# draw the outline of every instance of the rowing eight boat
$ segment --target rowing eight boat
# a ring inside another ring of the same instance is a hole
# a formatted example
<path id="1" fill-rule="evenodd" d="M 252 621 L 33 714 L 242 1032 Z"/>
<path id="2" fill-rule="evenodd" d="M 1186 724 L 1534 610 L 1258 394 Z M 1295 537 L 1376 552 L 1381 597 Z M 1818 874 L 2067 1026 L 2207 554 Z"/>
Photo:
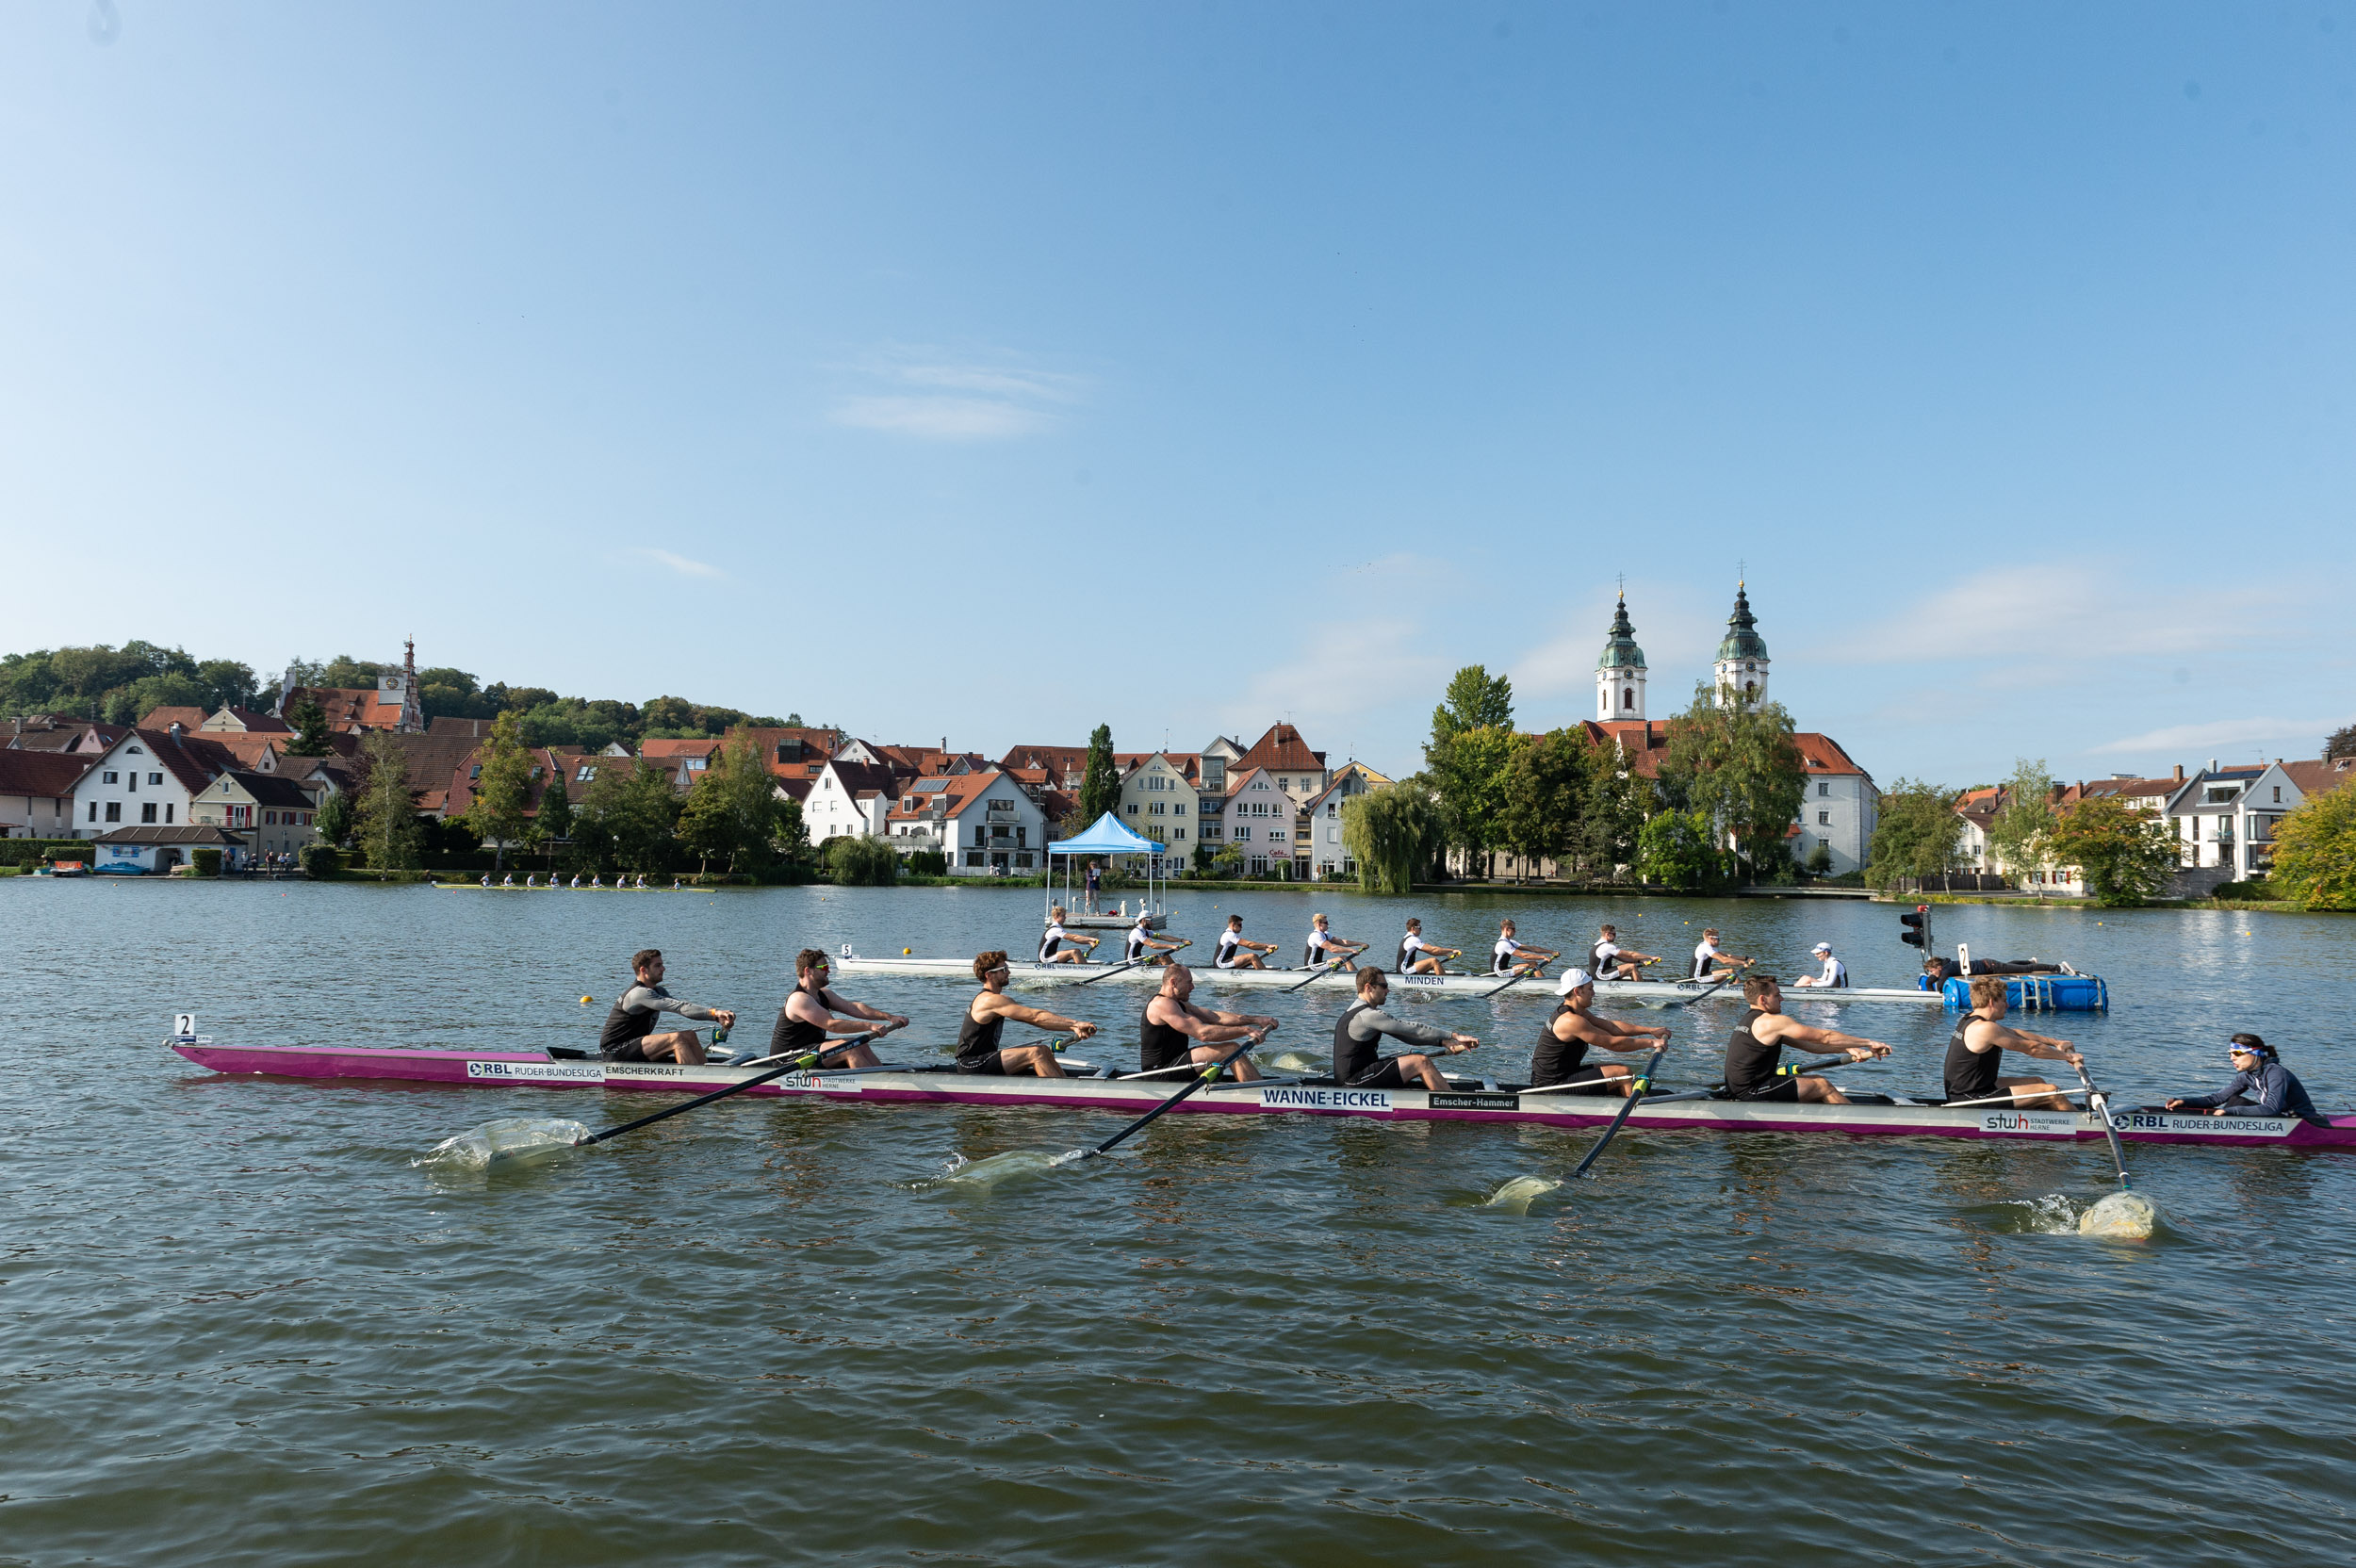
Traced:
<path id="1" fill-rule="evenodd" d="M 753 1077 L 753 1070 L 561 1059 L 534 1054 L 315 1046 L 227 1046 L 180 1037 L 165 1042 L 189 1061 L 220 1072 L 314 1079 L 422 1081 L 475 1087 L 544 1087 L 701 1093 Z M 1347 1088 L 1314 1077 L 1211 1085 L 1173 1109 L 1181 1115 L 1309 1114 L 1403 1121 L 1450 1120 L 1579 1129 L 1601 1128 L 1622 1108 L 1619 1099 L 1542 1092 L 1493 1080 L 1450 1076 L 1450 1090 Z M 2100 1117 L 2089 1113 L 1950 1107 L 1919 1103 L 1824 1105 L 1700 1100 L 1677 1102 L 1643 1102 L 1628 1119 L 1628 1130 L 1751 1132 L 2021 1139 L 2049 1143 L 2099 1140 L 2105 1135 Z M 1046 1107 L 1136 1117 L 1180 1091 L 1187 1079 L 1008 1078 L 964 1075 L 945 1065 L 793 1073 L 746 1090 L 746 1094 L 814 1098 L 836 1103 L 912 1102 Z M 2130 1141 L 2237 1146 L 2356 1148 L 2356 1111 L 2334 1114 L 2320 1127 L 2291 1118 L 2217 1117 L 2120 1110 L 2110 1119 L 2119 1137 Z"/>
<path id="2" fill-rule="evenodd" d="M 1549 996 L 1556 994 L 1559 981 L 1544 977 L 1507 982 L 1493 974 L 1389 974 L 1393 994 L 1481 995 L 1500 992 L 1511 995 Z M 833 961 L 838 981 L 860 975 L 928 977 L 972 983 L 973 978 L 970 958 L 866 957 L 846 954 Z M 1114 964 L 1052 964 L 1010 962 L 1010 986 L 1065 985 L 1100 977 L 1111 982 L 1143 982 L 1159 986 L 1159 967 L 1139 965 L 1113 974 Z M 1787 991 L 1786 1002 L 1819 1001 L 1902 1003 L 1938 1007 L 1943 999 L 1939 991 L 1873 988 L 1832 988 Z M 1198 983 L 1239 987 L 1285 988 L 1301 984 L 1309 970 L 1219 969 L 1206 964 L 1193 969 Z M 1597 981 L 1598 997 L 1665 1001 L 1693 997 L 1711 988 L 1705 982 Z M 1308 989 L 1349 990 L 1356 985 L 1352 972 L 1329 968 L 1307 982 Z M 1718 995 L 1740 997 L 1730 987 Z"/>

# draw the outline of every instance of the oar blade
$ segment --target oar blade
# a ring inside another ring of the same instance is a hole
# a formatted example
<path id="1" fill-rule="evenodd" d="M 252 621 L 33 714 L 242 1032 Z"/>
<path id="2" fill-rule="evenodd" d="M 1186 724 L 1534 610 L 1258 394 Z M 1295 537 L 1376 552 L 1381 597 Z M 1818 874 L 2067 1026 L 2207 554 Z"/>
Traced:
<path id="1" fill-rule="evenodd" d="M 575 1120 L 550 1118 L 513 1118 L 487 1122 L 441 1142 L 413 1164 L 420 1168 L 446 1171 L 471 1172 L 515 1167 L 551 1157 L 579 1146 L 591 1135 L 588 1127 Z"/>

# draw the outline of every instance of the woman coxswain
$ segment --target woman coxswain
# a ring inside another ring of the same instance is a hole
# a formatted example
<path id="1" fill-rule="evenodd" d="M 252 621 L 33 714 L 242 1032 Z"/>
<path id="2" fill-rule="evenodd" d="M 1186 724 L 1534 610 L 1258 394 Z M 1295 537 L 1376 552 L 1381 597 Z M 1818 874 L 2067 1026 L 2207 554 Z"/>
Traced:
<path id="1" fill-rule="evenodd" d="M 2224 1089 L 2215 1094 L 2176 1098 L 2166 1101 L 2166 1109 L 2204 1111 L 2215 1117 L 2240 1116 L 2295 1117 L 2315 1125 L 2331 1125 L 2319 1114 L 2300 1081 L 2281 1063 L 2275 1050 L 2255 1034 L 2240 1033 L 2232 1036 L 2228 1057 L 2236 1074 Z"/>

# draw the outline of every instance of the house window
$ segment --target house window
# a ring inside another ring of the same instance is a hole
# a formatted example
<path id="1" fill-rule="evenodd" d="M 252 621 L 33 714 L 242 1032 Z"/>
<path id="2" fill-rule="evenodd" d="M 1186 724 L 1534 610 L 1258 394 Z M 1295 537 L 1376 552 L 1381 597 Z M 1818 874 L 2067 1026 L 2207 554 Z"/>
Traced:
<path id="1" fill-rule="evenodd" d="M 1818 794 L 1821 798 L 1829 796 L 1830 792 L 1829 783 L 1825 781 L 1820 781 L 1818 785 Z"/>
<path id="2" fill-rule="evenodd" d="M 1187 835 L 1187 831 L 1183 825 L 1172 829 L 1172 841 L 1184 841 Z"/>
<path id="3" fill-rule="evenodd" d="M 1235 840 L 1239 842 L 1249 842 L 1252 838 L 1252 829 L 1248 826 L 1239 826 L 1235 829 Z"/>
<path id="4" fill-rule="evenodd" d="M 590 764 L 584 764 L 580 767 L 576 776 L 576 781 L 589 781 L 595 777 L 596 770 L 595 766 Z"/>
<path id="5" fill-rule="evenodd" d="M 981 868 L 984 864 L 984 855 L 979 851 L 968 851 L 965 857 L 965 866 L 972 868 Z"/>
<path id="6" fill-rule="evenodd" d="M 143 824 L 155 824 L 156 820 L 156 806 L 153 803 L 147 803 L 142 806 L 142 815 L 141 820 Z"/>
<path id="7" fill-rule="evenodd" d="M 1138 814 L 1138 808 L 1137 803 L 1133 802 L 1128 805 L 1128 810 L 1129 814 L 1135 815 Z"/>
<path id="8" fill-rule="evenodd" d="M 1623 692 L 1623 710 L 1633 710 L 1633 693 L 1632 688 L 1626 688 Z"/>
<path id="9" fill-rule="evenodd" d="M 163 782 L 163 776 L 159 773 L 150 773 L 149 777 L 150 786 L 160 786 Z M 2278 791 L 2276 799 L 2280 798 Z"/>
<path id="10" fill-rule="evenodd" d="M 92 801 L 90 806 L 89 821 L 94 823 L 98 820 L 99 807 L 98 803 Z"/>
<path id="11" fill-rule="evenodd" d="M 167 803 L 164 808 L 164 822 L 167 825 L 174 822 L 174 807 L 171 804 Z"/>
<path id="12" fill-rule="evenodd" d="M 2280 786 L 2273 787 L 2272 799 L 2274 803 L 2280 803 L 2282 799 L 2282 790 Z"/>
<path id="13" fill-rule="evenodd" d="M 1831 818 L 1829 811 L 1820 810 L 1817 815 L 1817 822 L 1819 825 L 1830 825 Z"/>
<path id="14" fill-rule="evenodd" d="M 1327 841 L 1330 844 L 1339 842 L 1338 828 L 1334 826 L 1328 826 Z"/>
<path id="15" fill-rule="evenodd" d="M 482 767 L 479 762 L 470 767 L 469 779 L 479 779 L 482 772 Z"/>
<path id="16" fill-rule="evenodd" d="M 108 784 L 114 784 L 119 782 L 119 773 L 114 771 L 106 771 L 103 776 L 103 782 Z"/>
<path id="17" fill-rule="evenodd" d="M 107 802 L 106 806 L 105 820 L 109 823 L 117 823 L 121 821 L 122 802 Z"/>

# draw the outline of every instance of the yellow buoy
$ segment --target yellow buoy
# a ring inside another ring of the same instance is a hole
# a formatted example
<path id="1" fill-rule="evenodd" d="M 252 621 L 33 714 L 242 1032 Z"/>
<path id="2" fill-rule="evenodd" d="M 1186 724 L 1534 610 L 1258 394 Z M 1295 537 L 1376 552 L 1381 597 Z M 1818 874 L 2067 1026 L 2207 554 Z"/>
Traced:
<path id="1" fill-rule="evenodd" d="M 903 952 L 904 956 L 908 956 L 912 954 L 912 949 L 904 946 Z"/>
<path id="2" fill-rule="evenodd" d="M 585 995 L 581 998 L 581 1004 L 585 1005 L 592 1004 L 593 999 L 591 996 Z"/>

